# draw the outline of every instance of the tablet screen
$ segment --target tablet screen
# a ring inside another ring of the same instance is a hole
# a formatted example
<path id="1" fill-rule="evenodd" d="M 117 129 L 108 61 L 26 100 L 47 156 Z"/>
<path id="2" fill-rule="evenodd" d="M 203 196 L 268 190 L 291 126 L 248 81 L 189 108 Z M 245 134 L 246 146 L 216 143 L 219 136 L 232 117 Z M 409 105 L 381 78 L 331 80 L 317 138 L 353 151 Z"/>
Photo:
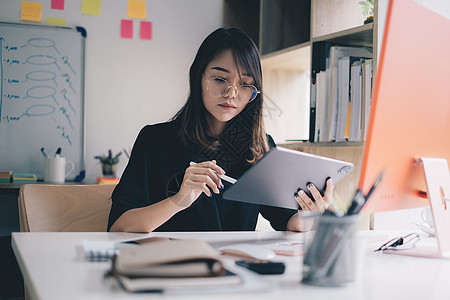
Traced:
<path id="1" fill-rule="evenodd" d="M 300 208 L 294 198 L 294 193 L 300 188 L 307 192 L 306 184 L 313 182 L 322 194 L 325 189 L 325 184 L 328 177 L 332 178 L 334 185 L 354 168 L 352 163 L 342 161 L 302 152 L 280 147 L 276 147 L 271 149 L 268 153 L 241 176 L 234 185 L 230 186 L 224 191 L 223 198 L 229 200 L 279 207 L 294 209 Z"/>

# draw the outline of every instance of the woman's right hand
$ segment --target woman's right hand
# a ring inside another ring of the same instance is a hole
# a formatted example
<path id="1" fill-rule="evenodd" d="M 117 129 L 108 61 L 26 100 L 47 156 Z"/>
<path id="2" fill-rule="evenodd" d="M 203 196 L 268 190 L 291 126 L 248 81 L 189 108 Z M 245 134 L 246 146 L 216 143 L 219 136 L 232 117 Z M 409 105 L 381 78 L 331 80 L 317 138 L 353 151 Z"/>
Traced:
<path id="1" fill-rule="evenodd" d="M 219 188 L 223 187 L 222 183 L 218 175 L 219 174 L 223 175 L 225 172 L 222 168 L 217 165 L 215 160 L 198 163 L 190 166 L 186 169 L 180 189 L 177 194 L 170 198 L 177 206 L 184 208 L 188 207 L 199 197 L 202 192 L 211 198 L 211 191 L 219 195 Z"/>

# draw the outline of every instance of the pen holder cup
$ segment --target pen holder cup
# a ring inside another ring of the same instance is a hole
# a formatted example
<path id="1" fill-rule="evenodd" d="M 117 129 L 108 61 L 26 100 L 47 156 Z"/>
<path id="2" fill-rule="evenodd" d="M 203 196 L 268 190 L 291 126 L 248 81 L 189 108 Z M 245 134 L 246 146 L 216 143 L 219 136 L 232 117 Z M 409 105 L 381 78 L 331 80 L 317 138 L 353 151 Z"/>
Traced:
<path id="1" fill-rule="evenodd" d="M 66 176 L 70 174 L 74 170 L 75 166 L 73 162 L 65 159 L 64 157 L 46 157 L 44 160 L 44 182 L 48 183 L 57 184 L 64 184 Z M 69 170 L 67 170 L 67 165 L 69 166 Z"/>
<path id="2" fill-rule="evenodd" d="M 355 282 L 359 277 L 362 261 L 364 255 L 365 241 L 364 237 L 357 234 L 358 223 L 360 219 L 359 215 L 355 215 L 340 217 L 327 215 L 323 215 L 315 219 L 317 223 L 309 235 L 309 239 L 305 240 L 306 253 L 304 254 L 302 283 L 311 285 L 322 286 L 343 286 Z"/>

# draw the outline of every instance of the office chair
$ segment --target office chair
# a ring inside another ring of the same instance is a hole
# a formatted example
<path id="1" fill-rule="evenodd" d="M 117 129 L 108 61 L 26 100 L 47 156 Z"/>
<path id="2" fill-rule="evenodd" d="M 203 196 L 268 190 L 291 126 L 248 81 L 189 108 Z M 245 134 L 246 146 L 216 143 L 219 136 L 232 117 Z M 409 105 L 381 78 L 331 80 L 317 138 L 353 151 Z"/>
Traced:
<path id="1" fill-rule="evenodd" d="M 107 229 L 107 224 L 111 203 L 110 197 L 116 185 L 59 185 L 37 184 L 25 184 L 20 189 L 18 201 L 20 228 L 21 232 L 105 232 Z"/>

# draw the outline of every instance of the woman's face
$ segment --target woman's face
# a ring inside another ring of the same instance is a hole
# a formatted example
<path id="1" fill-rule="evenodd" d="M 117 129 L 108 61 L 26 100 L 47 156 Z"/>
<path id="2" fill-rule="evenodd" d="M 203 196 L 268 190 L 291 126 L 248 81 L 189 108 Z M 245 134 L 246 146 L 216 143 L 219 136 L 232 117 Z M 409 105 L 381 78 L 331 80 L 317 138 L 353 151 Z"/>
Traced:
<path id="1" fill-rule="evenodd" d="M 246 70 L 239 68 L 239 72 L 234 63 L 232 52 L 229 48 L 217 55 L 207 66 L 204 72 L 202 80 L 202 91 L 203 103 L 207 111 L 207 115 L 206 117 L 213 132 L 213 134 L 220 134 L 227 122 L 239 114 L 249 102 L 247 101 L 240 101 L 237 96 L 236 89 L 233 87 L 238 87 L 243 84 L 247 84 L 254 85 L 254 79 L 248 74 L 246 74 Z M 208 80 L 214 77 L 218 77 L 224 79 L 232 86 L 226 94 L 220 97 L 211 96 L 207 89 Z M 240 73 L 242 77 L 238 77 Z"/>

